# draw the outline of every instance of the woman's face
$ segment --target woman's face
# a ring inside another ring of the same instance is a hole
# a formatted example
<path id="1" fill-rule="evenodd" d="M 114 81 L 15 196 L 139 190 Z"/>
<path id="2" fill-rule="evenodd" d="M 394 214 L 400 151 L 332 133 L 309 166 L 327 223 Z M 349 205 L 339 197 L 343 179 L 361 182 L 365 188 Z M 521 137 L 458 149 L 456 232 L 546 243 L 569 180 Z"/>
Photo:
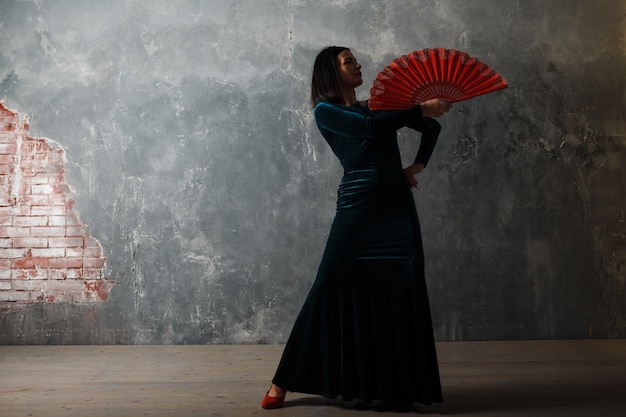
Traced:
<path id="1" fill-rule="evenodd" d="M 362 84 L 361 66 L 353 55 L 349 50 L 343 50 L 337 57 L 337 65 L 339 76 L 341 86 L 347 88 L 356 88 Z"/>

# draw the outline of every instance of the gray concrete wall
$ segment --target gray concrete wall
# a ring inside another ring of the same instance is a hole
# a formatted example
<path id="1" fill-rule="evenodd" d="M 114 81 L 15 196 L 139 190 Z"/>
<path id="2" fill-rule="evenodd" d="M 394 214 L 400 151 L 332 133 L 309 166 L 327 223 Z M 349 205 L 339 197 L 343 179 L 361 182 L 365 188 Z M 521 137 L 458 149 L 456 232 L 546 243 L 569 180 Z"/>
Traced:
<path id="1" fill-rule="evenodd" d="M 315 275 L 334 210 L 341 169 L 314 126 L 308 102 L 310 70 L 316 53 L 325 45 L 349 45 L 363 64 L 365 84 L 357 93 L 364 100 L 375 74 L 395 56 L 426 47 L 457 48 L 485 61 L 508 79 L 510 89 L 456 105 L 442 120 L 443 134 L 415 197 L 421 217 L 434 324 L 438 340 L 519 339 L 622 337 L 626 334 L 626 173 L 626 74 L 625 8 L 623 0 L 467 1 L 401 0 L 232 1 L 15 1 L 0 1 L 0 97 L 8 108 L 30 116 L 30 135 L 53 139 L 65 149 L 68 160 L 67 182 L 74 189 L 75 209 L 93 237 L 101 242 L 107 261 L 106 276 L 117 283 L 106 302 L 97 304 L 43 303 L 0 314 L 0 343 L 88 343 L 127 344 L 170 343 L 283 343 Z M 401 145 L 406 161 L 413 157 L 417 143 L 409 131 L 401 133 Z"/>

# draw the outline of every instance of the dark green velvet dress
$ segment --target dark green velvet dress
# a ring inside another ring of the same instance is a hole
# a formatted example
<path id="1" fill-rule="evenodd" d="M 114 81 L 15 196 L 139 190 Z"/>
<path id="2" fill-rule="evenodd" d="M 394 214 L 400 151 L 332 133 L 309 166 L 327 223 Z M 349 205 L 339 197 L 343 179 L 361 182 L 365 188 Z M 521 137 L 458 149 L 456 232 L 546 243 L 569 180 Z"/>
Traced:
<path id="1" fill-rule="evenodd" d="M 286 390 L 349 400 L 432 403 L 442 401 L 440 381 L 424 272 L 424 260 L 419 222 L 410 186 L 403 173 L 396 130 L 405 126 L 418 130 L 422 135 L 416 161 L 426 164 L 432 152 L 441 127 L 434 119 L 423 118 L 419 107 L 398 111 L 372 111 L 364 105 L 345 106 L 320 102 L 314 110 L 317 126 L 344 168 L 344 174 L 338 189 L 337 209 L 316 279 L 297 319 L 272 382 Z"/>

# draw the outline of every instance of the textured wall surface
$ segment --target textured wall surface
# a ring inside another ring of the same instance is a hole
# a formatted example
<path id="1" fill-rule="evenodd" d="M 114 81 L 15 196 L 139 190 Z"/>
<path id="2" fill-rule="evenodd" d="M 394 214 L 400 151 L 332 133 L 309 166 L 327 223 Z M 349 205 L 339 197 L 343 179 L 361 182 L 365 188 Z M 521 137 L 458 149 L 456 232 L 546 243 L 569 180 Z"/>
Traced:
<path id="1" fill-rule="evenodd" d="M 19 119 L 17 114 L 7 109 L 0 102 L 0 311 L 20 309 L 37 302 L 101 302 L 107 300 L 112 283 L 102 276 L 106 260 L 102 255 L 102 247 L 96 239 L 86 234 L 86 226 L 82 223 L 73 209 L 73 200 L 69 198 L 70 190 L 65 180 L 66 158 L 62 148 L 52 146 L 49 140 L 31 138 L 28 134 L 29 126 L 26 119 Z"/>
<path id="2" fill-rule="evenodd" d="M 333 214 L 340 167 L 315 127 L 307 98 L 312 60 L 322 47 L 333 44 L 349 46 L 362 63 L 365 83 L 357 94 L 364 100 L 375 74 L 398 55 L 426 47 L 456 48 L 479 58 L 505 76 L 511 88 L 459 104 L 442 119 L 443 134 L 415 195 L 421 219 L 434 324 L 438 340 L 622 337 L 626 336 L 626 71 L 625 8 L 623 0 L 470 1 L 398 0 L 295 0 L 27 1 L 0 0 L 0 97 L 6 107 L 30 118 L 30 136 L 55 141 L 66 153 L 66 180 L 73 193 L 74 209 L 92 237 L 100 242 L 107 261 L 103 276 L 116 283 L 104 303 L 42 301 L 27 307 L 0 312 L 0 343 L 283 343 L 313 280 Z M 406 160 L 413 158 L 417 144 L 414 135 L 403 130 L 400 140 Z"/>

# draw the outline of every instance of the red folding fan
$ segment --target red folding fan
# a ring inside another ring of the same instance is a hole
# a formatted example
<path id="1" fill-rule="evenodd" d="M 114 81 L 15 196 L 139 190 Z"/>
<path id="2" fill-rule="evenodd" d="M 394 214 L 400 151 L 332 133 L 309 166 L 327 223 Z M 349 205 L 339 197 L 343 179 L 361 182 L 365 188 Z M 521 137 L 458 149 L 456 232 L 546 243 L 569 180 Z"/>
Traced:
<path id="1" fill-rule="evenodd" d="M 370 109 L 401 109 L 416 105 L 433 98 L 438 98 L 456 102 L 469 99 L 481 95 L 504 89 L 508 87 L 505 79 L 485 64 L 463 52 L 452 49 L 436 48 L 430 48 L 412 52 L 395 59 L 378 74 L 370 91 L 369 105 Z"/>

